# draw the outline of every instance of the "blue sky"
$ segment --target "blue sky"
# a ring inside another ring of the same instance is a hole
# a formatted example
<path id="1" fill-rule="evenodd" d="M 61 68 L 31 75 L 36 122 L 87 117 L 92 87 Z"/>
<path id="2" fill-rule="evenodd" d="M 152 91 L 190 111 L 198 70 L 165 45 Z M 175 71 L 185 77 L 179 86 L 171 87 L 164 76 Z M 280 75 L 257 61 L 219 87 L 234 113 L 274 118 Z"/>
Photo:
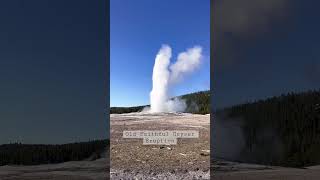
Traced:
<path id="1" fill-rule="evenodd" d="M 179 95 L 196 91 L 209 89 L 210 85 L 210 0 L 163 0 L 159 1 L 141 0 L 137 1 L 127 0 L 111 0 L 110 8 L 111 12 L 110 37 L 110 90 L 111 106 L 131 106 L 149 104 L 149 93 L 152 87 L 152 73 L 155 57 L 162 44 L 167 44 L 171 46 L 172 50 L 172 57 L 171 62 L 175 62 L 178 54 L 195 45 L 199 45 L 203 47 L 203 60 L 200 68 L 195 72 L 189 75 L 178 85 L 171 90 L 171 95 Z"/>

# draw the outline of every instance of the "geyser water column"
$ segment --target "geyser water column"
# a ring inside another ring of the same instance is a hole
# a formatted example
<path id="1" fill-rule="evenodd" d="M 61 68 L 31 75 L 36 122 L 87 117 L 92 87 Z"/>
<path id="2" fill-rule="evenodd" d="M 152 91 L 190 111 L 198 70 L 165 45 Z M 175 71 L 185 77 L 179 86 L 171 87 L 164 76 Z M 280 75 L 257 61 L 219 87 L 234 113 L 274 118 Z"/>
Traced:
<path id="1" fill-rule="evenodd" d="M 178 111 L 181 112 L 186 109 L 186 104 L 184 101 L 177 98 L 171 100 L 168 96 L 168 92 L 171 86 L 176 83 L 181 81 L 184 75 L 193 72 L 200 64 L 202 49 L 200 46 L 196 46 L 187 50 L 187 51 L 179 54 L 177 60 L 174 64 L 170 65 L 171 54 L 171 50 L 170 46 L 166 45 L 162 45 L 155 59 L 155 63 L 153 68 L 152 85 L 152 90 L 150 94 L 150 112 L 174 112 Z M 169 64 L 170 66 L 171 71 L 169 71 Z"/>
<path id="2" fill-rule="evenodd" d="M 171 52 L 171 48 L 167 45 L 163 45 L 159 51 L 156 57 L 155 62 L 153 69 L 152 82 L 152 90 L 150 94 L 150 111 L 153 112 L 164 112 L 168 111 L 166 107 L 166 103 L 168 99 L 167 95 L 168 93 L 168 89 L 170 73 L 168 69 L 169 63 L 170 65 Z"/>

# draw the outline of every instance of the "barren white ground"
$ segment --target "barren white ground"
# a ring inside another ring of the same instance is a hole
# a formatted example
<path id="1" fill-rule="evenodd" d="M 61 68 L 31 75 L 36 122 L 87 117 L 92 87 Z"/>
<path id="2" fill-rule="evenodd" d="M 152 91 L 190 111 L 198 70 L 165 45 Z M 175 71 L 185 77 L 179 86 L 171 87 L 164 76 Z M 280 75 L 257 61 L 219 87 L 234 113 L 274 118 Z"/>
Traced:
<path id="1" fill-rule="evenodd" d="M 250 164 L 230 162 L 225 161 L 215 162 L 212 169 L 213 175 L 212 179 L 219 180 L 320 180 L 320 166 L 315 166 L 303 168 L 289 168 L 281 167 L 269 166 Z"/>
<path id="2" fill-rule="evenodd" d="M 40 165 L 32 166 L 0 166 L 0 179 L 3 180 L 103 180 L 107 179 L 108 171 L 107 163 L 107 159 L 103 158 L 93 161 L 74 161 L 57 164 Z"/>

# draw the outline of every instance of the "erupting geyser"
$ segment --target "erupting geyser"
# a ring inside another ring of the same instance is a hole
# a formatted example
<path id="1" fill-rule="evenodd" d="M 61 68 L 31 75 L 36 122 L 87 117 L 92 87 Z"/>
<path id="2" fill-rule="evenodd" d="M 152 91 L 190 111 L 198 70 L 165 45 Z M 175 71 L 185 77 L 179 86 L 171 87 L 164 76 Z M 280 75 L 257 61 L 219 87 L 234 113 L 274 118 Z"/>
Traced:
<path id="1" fill-rule="evenodd" d="M 179 54 L 176 62 L 170 65 L 171 54 L 171 50 L 170 46 L 166 45 L 162 45 L 155 59 L 155 63 L 153 69 L 153 74 L 152 79 L 153 83 L 152 90 L 150 94 L 150 112 L 182 112 L 186 109 L 186 104 L 184 101 L 177 98 L 171 99 L 168 95 L 169 90 L 172 85 L 182 80 L 185 74 L 193 72 L 200 64 L 202 49 L 200 46 L 195 46 L 185 52 Z"/>

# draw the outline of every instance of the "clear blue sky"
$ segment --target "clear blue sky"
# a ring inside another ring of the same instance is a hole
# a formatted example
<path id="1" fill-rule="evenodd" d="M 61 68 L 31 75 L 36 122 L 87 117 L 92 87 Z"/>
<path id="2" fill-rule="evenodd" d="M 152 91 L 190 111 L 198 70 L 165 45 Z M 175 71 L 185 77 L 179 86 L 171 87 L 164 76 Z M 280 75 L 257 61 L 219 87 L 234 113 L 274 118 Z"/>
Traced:
<path id="1" fill-rule="evenodd" d="M 179 95 L 196 91 L 209 89 L 210 85 L 210 0 L 161 0 L 156 1 L 144 0 L 135 1 L 129 0 L 111 0 L 110 8 L 111 12 L 110 37 L 110 57 L 111 62 L 110 77 L 110 90 L 111 106 L 129 106 L 149 104 L 149 93 L 152 87 L 152 73 L 155 57 L 162 44 L 167 44 L 171 46 L 172 50 L 172 57 L 171 62 L 175 62 L 177 54 L 195 45 L 199 45 L 203 47 L 203 62 L 201 66 L 197 71 L 190 75 L 181 83 L 172 89 L 171 95 Z"/>

